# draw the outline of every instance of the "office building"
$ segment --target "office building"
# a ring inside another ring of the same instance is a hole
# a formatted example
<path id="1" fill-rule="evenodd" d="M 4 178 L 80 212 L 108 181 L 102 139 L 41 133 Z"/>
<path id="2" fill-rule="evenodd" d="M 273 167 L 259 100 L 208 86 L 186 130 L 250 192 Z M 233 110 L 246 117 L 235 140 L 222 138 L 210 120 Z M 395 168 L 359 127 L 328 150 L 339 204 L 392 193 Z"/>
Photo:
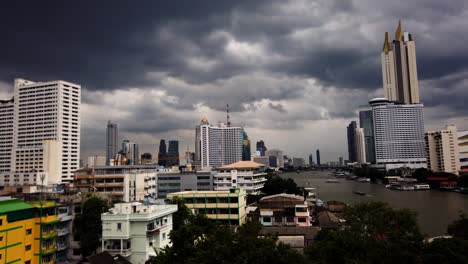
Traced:
<path id="1" fill-rule="evenodd" d="M 76 171 L 74 178 L 75 178 L 74 185 L 81 193 L 100 193 L 98 194 L 109 196 L 110 199 L 128 202 L 135 201 L 142 201 L 146 197 L 156 197 L 157 184 L 156 186 L 157 166 L 142 166 L 116 165 L 114 166 L 109 166 L 81 169 Z"/>
<path id="2" fill-rule="evenodd" d="M 115 159 L 118 152 L 118 147 L 117 143 L 118 141 L 118 137 L 117 124 L 112 122 L 109 120 L 107 124 L 107 128 L 106 141 L 107 142 L 106 147 L 106 161 L 105 165 L 109 166 L 110 164 L 111 166 L 110 160 Z"/>
<path id="3" fill-rule="evenodd" d="M 243 148 L 242 136 L 243 128 L 239 127 L 227 126 L 221 122 L 217 126 L 213 126 L 208 123 L 206 119 L 203 119 L 200 125 L 196 129 L 196 137 L 199 142 L 195 142 L 196 147 L 199 148 L 200 167 L 203 171 L 212 167 L 217 167 L 236 162 L 241 161 Z"/>
<path id="4" fill-rule="evenodd" d="M 262 140 L 261 140 L 256 143 L 256 151 L 259 151 L 260 152 L 260 156 L 265 156 L 265 154 L 267 150 L 266 145 L 265 147 L 265 142 Z"/>
<path id="5" fill-rule="evenodd" d="M 466 131 L 461 131 L 457 132 L 459 156 L 460 164 L 461 169 L 468 169 L 468 130 Z"/>
<path id="6" fill-rule="evenodd" d="M 388 32 L 385 33 L 385 40 L 381 54 L 382 74 L 384 93 L 384 97 L 388 98 L 391 101 L 398 101 L 405 104 L 417 104 L 420 102 L 419 95 L 419 91 L 417 71 L 415 43 L 411 34 L 407 32 L 403 32 L 401 22 L 400 20 L 395 34 L 395 38 L 391 43 L 390 41 Z"/>
<path id="7" fill-rule="evenodd" d="M 159 172 L 157 175 L 157 194 L 158 198 L 166 198 L 169 193 L 184 191 L 206 191 L 213 190 L 213 179 L 211 176 L 211 172 L 207 171 L 203 172 L 204 171 L 197 172 Z"/>
<path id="8" fill-rule="evenodd" d="M 141 160 L 141 165 L 148 164 L 152 163 L 153 162 L 151 153 L 143 153 L 141 156 L 140 162 Z"/>
<path id="9" fill-rule="evenodd" d="M 167 149 L 166 144 L 164 139 L 161 139 L 160 142 L 159 146 L 158 161 L 158 165 L 161 166 L 166 167 L 167 165 Z"/>
<path id="10" fill-rule="evenodd" d="M 128 140 L 124 140 L 122 143 L 122 148 L 121 153 L 126 161 L 125 164 L 130 165 L 138 165 L 140 164 L 139 145 L 135 143 Z"/>
<path id="11" fill-rule="evenodd" d="M 242 160 L 244 161 L 248 161 L 251 160 L 251 143 L 246 132 L 244 131 L 242 132 L 243 138 L 242 156 Z"/>
<path id="12" fill-rule="evenodd" d="M 171 199 L 174 197 L 185 198 L 185 204 L 188 208 L 193 210 L 195 214 L 204 214 L 209 218 L 223 225 L 243 225 L 246 221 L 246 213 L 247 195 L 244 189 L 232 188 L 227 190 L 207 191 L 187 191 L 169 194 L 167 198 Z"/>
<path id="13" fill-rule="evenodd" d="M 430 170 L 438 172 L 445 172 L 449 173 L 458 174 L 460 167 L 460 162 L 458 146 L 457 134 L 457 130 L 456 126 L 452 125 L 448 125 L 446 128 L 439 131 L 429 131 L 425 133 L 425 137 L 427 156 L 427 166 Z"/>
<path id="14" fill-rule="evenodd" d="M 117 203 L 108 212 L 101 214 L 102 226 L 102 251 L 106 251 L 113 255 L 119 254 L 132 263 L 145 263 L 151 256 L 155 256 L 160 249 L 171 245 L 169 234 L 172 229 L 173 223 L 173 215 L 177 210 L 177 205 L 144 205 L 138 202 L 130 203 Z"/>
<path id="15" fill-rule="evenodd" d="M 309 158 L 309 164 L 311 167 L 314 163 L 313 158 L 313 154 L 310 154 L 308 158 Z"/>
<path id="16" fill-rule="evenodd" d="M 271 167 L 276 167 L 283 168 L 284 166 L 284 158 L 283 151 L 278 149 L 270 149 L 266 151 L 265 155 L 271 157 L 276 157 L 276 166 L 273 166 L 271 162 L 270 164 Z"/>
<path id="17" fill-rule="evenodd" d="M 366 151 L 366 162 L 369 163 L 375 163 L 375 146 L 374 142 L 373 121 L 373 116 L 372 111 L 370 108 L 369 110 L 365 110 L 359 111 L 359 117 L 360 123 L 359 127 L 364 129 L 365 153 Z"/>
<path id="18" fill-rule="evenodd" d="M 74 170 L 78 169 L 80 153 L 80 115 L 81 89 L 79 85 L 63 81 L 35 82 L 22 79 L 15 79 L 13 99 L 0 101 L 0 140 L 0 177 L 3 181 L 2 185 L 20 185 L 55 184 L 72 180 L 72 174 Z"/>
<path id="19" fill-rule="evenodd" d="M 359 164 L 363 164 L 366 163 L 366 151 L 365 144 L 364 129 L 362 128 L 356 128 L 355 139 L 357 151 L 357 158 L 356 162 Z"/>
<path id="20" fill-rule="evenodd" d="M 320 150 L 318 149 L 317 148 L 316 153 L 317 165 L 321 166 L 319 165 L 321 165 L 320 158 Z"/>
<path id="21" fill-rule="evenodd" d="M 424 135 L 424 129 L 423 104 L 412 104 L 408 105 L 391 103 L 387 98 L 374 98 L 369 103 L 372 108 L 373 114 L 374 134 L 376 163 L 385 165 L 386 170 L 405 167 L 413 169 L 420 168 L 427 168 Z"/>
<path id="22" fill-rule="evenodd" d="M 353 121 L 348 125 L 347 130 L 347 134 L 348 152 L 348 156 L 350 161 L 352 162 L 356 162 L 357 160 L 357 153 L 356 134 L 357 125 L 356 121 Z"/>
<path id="23" fill-rule="evenodd" d="M 266 179 L 265 165 L 251 161 L 241 161 L 228 165 L 216 168 L 213 172 L 214 190 L 228 190 L 232 188 L 240 188 L 245 189 L 248 194 L 260 194 L 261 190 L 264 186 Z"/>
<path id="24" fill-rule="evenodd" d="M 88 161 L 87 166 L 89 167 L 106 166 L 106 161 L 107 161 L 105 156 L 102 156 L 95 155 L 91 156 L 88 156 Z"/>
<path id="25" fill-rule="evenodd" d="M 178 166 L 180 165 L 179 150 L 179 142 L 176 140 L 169 140 L 168 144 L 168 148 L 167 157 L 166 166 L 170 167 L 171 166 Z"/>

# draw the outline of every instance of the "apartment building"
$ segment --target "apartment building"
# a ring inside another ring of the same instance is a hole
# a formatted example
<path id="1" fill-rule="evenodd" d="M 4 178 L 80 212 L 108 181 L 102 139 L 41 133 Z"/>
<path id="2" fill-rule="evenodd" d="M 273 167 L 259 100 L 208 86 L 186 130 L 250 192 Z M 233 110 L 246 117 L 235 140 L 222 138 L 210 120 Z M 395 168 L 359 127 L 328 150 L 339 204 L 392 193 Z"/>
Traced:
<path id="1" fill-rule="evenodd" d="M 460 162 L 458 146 L 457 134 L 457 130 L 456 126 L 452 125 L 448 125 L 446 128 L 439 131 L 429 131 L 425 133 L 426 148 L 428 160 L 428 168 L 433 171 L 453 173 L 458 175 L 460 168 Z"/>
<path id="2" fill-rule="evenodd" d="M 107 251 L 113 255 L 119 254 L 134 264 L 144 264 L 150 256 L 155 255 L 159 249 L 171 244 L 170 243 L 169 234 L 172 229 L 172 217 L 173 213 L 177 212 L 177 205 L 144 205 L 138 202 L 122 203 L 116 204 L 108 212 L 101 215 L 103 229 L 102 236 L 102 250 Z"/>
<path id="3" fill-rule="evenodd" d="M 240 161 L 235 163 L 217 168 L 213 172 L 214 186 L 214 190 L 228 190 L 232 188 L 241 188 L 245 190 L 249 194 L 259 194 L 264 186 L 266 179 L 265 165 L 251 161 Z"/>
<path id="4" fill-rule="evenodd" d="M 243 225 L 246 221 L 246 203 L 247 203 L 245 190 L 238 188 L 232 188 L 228 190 L 214 191 L 186 191 L 168 194 L 167 198 L 171 199 L 175 197 L 184 198 L 185 200 L 185 204 L 188 208 L 193 210 L 195 214 L 204 214 L 209 218 L 223 225 Z"/>

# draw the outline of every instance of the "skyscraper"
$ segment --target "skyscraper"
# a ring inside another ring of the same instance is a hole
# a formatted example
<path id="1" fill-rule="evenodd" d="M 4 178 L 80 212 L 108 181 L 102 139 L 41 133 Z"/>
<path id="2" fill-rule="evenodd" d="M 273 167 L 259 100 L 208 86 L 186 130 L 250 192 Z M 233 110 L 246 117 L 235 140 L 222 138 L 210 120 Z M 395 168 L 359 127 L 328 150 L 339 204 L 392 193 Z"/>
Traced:
<path id="1" fill-rule="evenodd" d="M 459 155 L 460 165 L 461 169 L 468 169 L 468 131 L 459 131 L 458 133 L 457 131 L 458 145 Z"/>
<path id="2" fill-rule="evenodd" d="M 130 165 L 138 165 L 140 156 L 139 153 L 139 148 L 138 144 L 135 143 L 128 140 L 123 140 L 121 154 L 125 156 L 127 160 L 127 164 Z"/>
<path id="3" fill-rule="evenodd" d="M 364 129 L 362 128 L 356 128 L 355 138 L 357 153 L 357 158 L 356 162 L 358 162 L 358 164 L 362 164 L 366 163 L 366 151 L 365 144 Z"/>
<path id="4" fill-rule="evenodd" d="M 243 127 L 235 127 L 231 126 L 229 127 L 222 123 L 220 123 L 216 126 L 210 125 L 206 119 L 203 119 L 201 124 L 195 129 L 199 135 L 195 144 L 199 146 L 200 154 L 200 166 L 202 170 L 211 167 L 217 167 L 237 162 L 242 160 L 243 142 L 242 143 L 243 134 L 242 136 Z"/>
<path id="5" fill-rule="evenodd" d="M 314 164 L 313 159 L 313 154 L 310 154 L 309 157 L 309 165 L 313 166 L 312 165 Z"/>
<path id="6" fill-rule="evenodd" d="M 113 123 L 109 120 L 107 124 L 106 145 L 106 165 L 110 165 L 110 160 L 115 158 L 117 153 L 117 143 L 118 137 L 117 124 Z"/>
<path id="7" fill-rule="evenodd" d="M 178 166 L 180 165 L 179 150 L 179 141 L 175 140 L 169 140 L 168 150 L 167 155 L 167 163 L 166 161 L 167 166 Z"/>
<path id="8" fill-rule="evenodd" d="M 167 165 L 167 149 L 166 144 L 164 139 L 161 139 L 160 141 L 158 157 L 158 165 L 166 167 Z"/>
<path id="9" fill-rule="evenodd" d="M 242 159 L 243 161 L 247 161 L 251 160 L 251 144 L 247 134 L 244 129 L 242 134 L 243 136 L 243 144 L 242 155 Z"/>
<path id="10" fill-rule="evenodd" d="M 458 152 L 457 130 L 456 126 L 450 125 L 445 128 L 439 131 L 428 131 L 425 135 L 426 146 L 428 162 L 428 168 L 433 171 L 453 173 L 454 174 L 458 174 L 460 167 L 459 150 Z"/>
<path id="11" fill-rule="evenodd" d="M 351 121 L 347 128 L 347 136 L 348 148 L 348 152 L 349 160 L 352 162 L 356 162 L 358 158 L 357 157 L 357 152 L 356 137 L 356 133 L 357 125 L 356 121 Z"/>
<path id="12" fill-rule="evenodd" d="M 406 105 L 400 104 L 395 104 L 384 98 L 376 98 L 369 102 L 372 108 L 373 115 L 376 163 L 384 164 L 387 170 L 392 169 L 397 169 L 402 167 L 417 168 L 424 168 L 427 166 L 424 136 L 423 108 L 423 104 L 410 104 Z"/>
<path id="13" fill-rule="evenodd" d="M 359 111 L 359 118 L 360 128 L 364 129 L 365 150 L 366 156 L 366 162 L 369 163 L 375 163 L 375 150 L 373 126 L 373 119 L 372 110 L 361 110 L 363 111 Z"/>
<path id="14" fill-rule="evenodd" d="M 80 119 L 81 89 L 80 85 L 64 81 L 36 82 L 20 79 L 15 79 L 13 99 L 0 101 L 0 116 L 1 122 L 0 127 L 5 129 L 0 129 L 0 174 L 0 185 L 6 185 L 41 184 L 42 180 L 44 184 L 71 181 L 73 177 L 73 172 L 79 168 L 80 148 Z"/>
<path id="15" fill-rule="evenodd" d="M 388 32 L 385 32 L 385 38 L 383 48 L 381 53 L 382 75 L 384 91 L 384 96 L 392 101 L 398 101 L 407 104 L 416 104 L 420 102 L 416 59 L 416 53 L 415 44 L 412 35 L 407 32 L 402 32 L 401 20 L 395 33 L 395 38 L 391 43 L 390 41 Z"/>
<path id="16" fill-rule="evenodd" d="M 317 148 L 316 153 L 317 165 L 321 165 L 320 158 L 320 150 L 318 149 Z"/>
<path id="17" fill-rule="evenodd" d="M 265 156 L 265 151 L 266 153 L 267 149 L 265 145 L 265 142 L 262 140 L 261 140 L 256 143 L 256 151 L 259 151 L 261 156 Z"/>

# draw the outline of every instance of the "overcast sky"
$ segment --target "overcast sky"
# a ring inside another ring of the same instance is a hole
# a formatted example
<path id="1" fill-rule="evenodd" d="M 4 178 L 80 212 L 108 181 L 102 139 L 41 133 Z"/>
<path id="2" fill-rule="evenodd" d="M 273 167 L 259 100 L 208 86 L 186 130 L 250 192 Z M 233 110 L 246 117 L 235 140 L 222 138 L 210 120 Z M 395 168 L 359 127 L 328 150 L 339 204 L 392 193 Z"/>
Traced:
<path id="1" fill-rule="evenodd" d="M 140 144 L 140 151 L 155 154 L 161 138 L 180 140 L 181 153 L 188 147 L 193 150 L 194 128 L 204 116 L 212 123 L 225 120 L 225 105 L 231 104 L 231 123 L 244 126 L 254 146 L 257 140 L 264 139 L 268 148 L 281 148 L 290 156 L 305 157 L 320 147 L 323 161 L 336 160 L 342 155 L 347 160 L 346 127 L 351 120 L 356 120 L 358 107 L 366 104 L 370 98 L 382 96 L 380 56 L 385 30 L 393 37 L 399 18 L 405 31 L 411 32 L 416 42 L 421 99 L 425 104 L 426 129 L 437 129 L 449 123 L 457 125 L 461 129 L 468 129 L 468 0 L 385 0 L 330 0 L 308 1 L 303 0 L 233 1 L 212 0 L 160 1 L 19 1 L 2 1 L 0 5 L 0 98 L 9 98 L 15 77 L 39 81 L 61 79 L 82 84 L 82 103 L 81 144 L 82 156 L 105 153 L 105 132 L 107 119 L 118 123 L 120 140 L 129 139 Z"/>

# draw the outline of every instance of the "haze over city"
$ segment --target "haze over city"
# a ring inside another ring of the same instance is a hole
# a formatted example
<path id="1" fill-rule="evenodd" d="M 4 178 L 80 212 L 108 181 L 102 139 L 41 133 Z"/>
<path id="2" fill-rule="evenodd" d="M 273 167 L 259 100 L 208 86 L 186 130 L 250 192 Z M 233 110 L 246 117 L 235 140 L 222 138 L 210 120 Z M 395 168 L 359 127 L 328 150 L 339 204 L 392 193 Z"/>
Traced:
<path id="1" fill-rule="evenodd" d="M 111 119 L 119 125 L 119 137 L 131 139 L 140 145 L 140 152 L 157 153 L 160 138 L 180 140 L 180 150 L 194 149 L 194 128 L 204 116 L 211 122 L 226 121 L 225 104 L 231 105 L 231 119 L 234 125 L 245 126 L 253 143 L 262 138 L 268 147 L 282 149 L 290 155 L 306 157 L 320 147 L 323 161 L 336 160 L 347 153 L 345 124 L 357 118 L 358 106 L 367 104 L 369 99 L 382 96 L 380 57 L 385 31 L 393 33 L 400 18 L 404 29 L 413 33 L 416 44 L 420 95 L 425 107 L 425 129 L 439 128 L 445 124 L 456 124 L 460 129 L 467 129 L 465 119 L 468 109 L 464 104 L 468 99 L 468 75 L 466 46 L 468 35 L 468 3 L 464 1 L 326 1 L 140 1 L 136 4 L 125 1 L 99 2 L 91 1 L 63 2 L 16 1 L 4 3 L 0 11 L 0 98 L 8 98 L 12 92 L 13 79 L 20 77 L 40 81 L 61 79 L 82 84 L 81 127 L 81 156 L 104 154 L 106 121 Z"/>

